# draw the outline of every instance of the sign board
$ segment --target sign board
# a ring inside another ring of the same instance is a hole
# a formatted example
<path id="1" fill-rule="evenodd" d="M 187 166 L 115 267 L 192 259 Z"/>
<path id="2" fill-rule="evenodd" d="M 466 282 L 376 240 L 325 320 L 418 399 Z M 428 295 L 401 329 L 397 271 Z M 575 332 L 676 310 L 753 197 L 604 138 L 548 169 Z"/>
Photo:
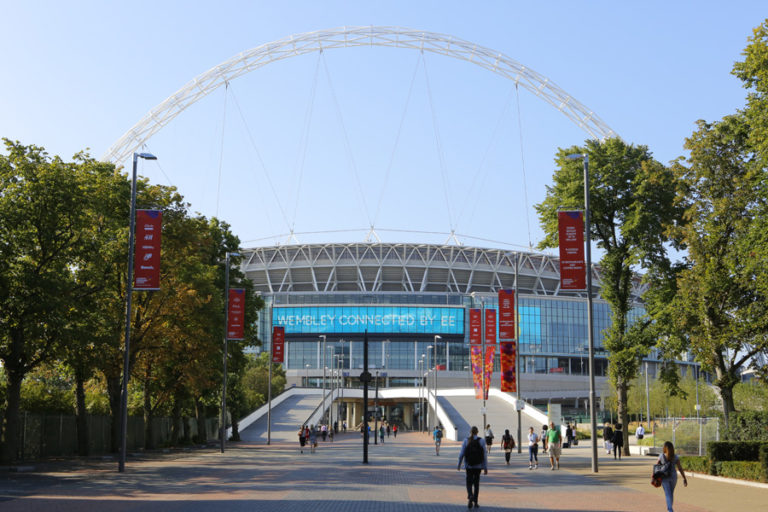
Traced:
<path id="1" fill-rule="evenodd" d="M 485 309 L 485 345 L 491 345 L 496 343 L 496 327 L 497 313 L 495 309 Z"/>
<path id="2" fill-rule="evenodd" d="M 133 290 L 160 290 L 160 264 L 162 217 L 162 210 L 136 210 L 134 268 L 134 277 Z"/>
<path id="3" fill-rule="evenodd" d="M 278 326 L 274 326 L 272 336 L 272 363 L 284 363 L 284 358 L 285 331 L 283 327 Z"/>
<path id="4" fill-rule="evenodd" d="M 482 310 L 478 309 L 470 309 L 470 326 L 469 337 L 471 345 L 480 345 L 482 342 Z"/>
<path id="5" fill-rule="evenodd" d="M 244 340 L 244 317 L 245 293 L 245 289 L 229 289 L 228 298 L 229 298 L 228 307 L 227 330 L 227 339 L 236 340 Z"/>
<path id="6" fill-rule="evenodd" d="M 582 211 L 559 211 L 558 216 L 559 248 L 560 262 L 560 287 L 564 290 L 584 290 L 586 286 L 586 281 L 584 247 L 584 223 Z"/>
<path id="7" fill-rule="evenodd" d="M 499 314 L 499 340 L 511 340 L 516 338 L 515 325 L 515 299 L 514 290 L 499 290 L 498 294 Z"/>

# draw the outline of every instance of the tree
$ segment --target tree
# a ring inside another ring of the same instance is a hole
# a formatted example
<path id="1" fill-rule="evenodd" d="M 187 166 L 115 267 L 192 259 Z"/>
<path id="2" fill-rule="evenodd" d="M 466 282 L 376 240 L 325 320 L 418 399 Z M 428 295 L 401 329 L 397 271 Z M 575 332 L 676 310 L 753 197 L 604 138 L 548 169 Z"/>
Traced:
<path id="1" fill-rule="evenodd" d="M 567 159 L 567 155 L 576 153 L 589 155 L 591 214 L 591 231 L 587 237 L 605 252 L 599 264 L 601 271 L 600 293 L 610 305 L 612 312 L 611 324 L 604 334 L 604 345 L 608 352 L 610 381 L 616 390 L 620 421 L 624 424 L 628 423 L 627 393 L 637 373 L 639 363 L 655 341 L 648 328 L 650 321 L 643 319 L 630 326 L 631 292 L 636 277 L 632 268 L 654 265 L 668 265 L 665 244 L 668 240 L 664 227 L 671 223 L 678 213 L 673 202 L 675 185 L 671 171 L 653 159 L 646 146 L 629 145 L 618 139 L 610 139 L 603 142 L 587 141 L 585 147 L 573 147 L 559 150 L 556 157 L 557 169 L 553 177 L 554 185 L 548 186 L 545 201 L 535 206 L 546 235 L 539 248 L 558 246 L 557 211 L 561 206 L 574 207 L 583 204 L 583 175 L 581 162 Z M 627 441 L 624 454 L 629 454 Z"/>
<path id="2" fill-rule="evenodd" d="M 0 354 L 7 376 L 6 406 L 2 429 L 2 461 L 12 461 L 17 457 L 19 437 L 19 404 L 21 385 L 25 375 L 44 362 L 54 357 L 60 349 L 62 339 L 69 326 L 71 304 L 82 291 L 76 276 L 93 245 L 93 231 L 87 228 L 97 222 L 100 201 L 94 181 L 100 182 L 110 176 L 113 168 L 108 164 L 94 166 L 76 157 L 77 162 L 67 163 L 57 157 L 51 158 L 41 147 L 24 145 L 4 139 L 8 155 L 0 155 Z"/>
<path id="3" fill-rule="evenodd" d="M 690 153 L 689 157 L 676 163 L 673 169 L 681 185 L 676 202 L 685 210 L 684 223 L 673 228 L 677 241 L 687 248 L 686 264 L 679 269 L 673 284 L 674 298 L 656 309 L 665 320 L 659 323 L 669 335 L 664 342 L 672 345 L 671 353 L 687 347 L 705 370 L 716 374 L 714 383 L 720 391 L 726 427 L 730 413 L 735 411 L 733 388 L 740 380 L 740 373 L 756 355 L 768 352 L 768 275 L 761 264 L 768 254 L 763 234 L 758 229 L 766 224 L 759 217 L 767 199 L 762 166 L 758 164 L 749 145 L 750 126 L 743 114 L 736 114 L 715 123 L 698 122 L 698 129 L 686 142 L 685 147 Z"/>

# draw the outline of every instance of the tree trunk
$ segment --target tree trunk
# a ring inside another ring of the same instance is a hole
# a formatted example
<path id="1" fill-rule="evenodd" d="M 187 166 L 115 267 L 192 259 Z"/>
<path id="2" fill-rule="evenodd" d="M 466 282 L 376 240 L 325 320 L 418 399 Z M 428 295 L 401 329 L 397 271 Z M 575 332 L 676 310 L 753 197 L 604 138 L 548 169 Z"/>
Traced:
<path id="1" fill-rule="evenodd" d="M 623 444 L 622 451 L 623 455 L 628 456 L 630 455 L 629 446 L 628 425 L 629 421 L 628 404 L 628 383 L 622 380 L 617 386 L 617 398 L 618 418 L 622 428 Z"/>
<path id="2" fill-rule="evenodd" d="M 727 434 L 729 431 L 729 419 L 730 413 L 734 412 L 735 408 L 733 394 L 733 384 L 729 385 L 723 385 L 720 389 L 720 393 L 723 405 L 724 419 L 724 430 Z"/>
<path id="3" fill-rule="evenodd" d="M 151 403 L 151 362 L 148 362 L 147 369 L 144 380 L 143 407 L 145 434 L 144 448 L 147 450 L 154 449 L 153 428 L 153 417 Z"/>
<path id="4" fill-rule="evenodd" d="M 111 453 L 118 453 L 120 448 L 120 420 L 121 412 L 120 408 L 121 390 L 122 385 L 120 376 L 112 377 L 105 375 L 107 382 L 107 386 L 111 415 L 111 430 L 110 449 Z"/>
<path id="5" fill-rule="evenodd" d="M 7 406 L 4 417 L 4 423 L 2 431 L 2 449 L 0 452 L 0 460 L 6 464 L 18 460 L 20 448 L 20 423 L 19 418 L 21 381 L 23 380 L 23 372 L 14 371 L 10 368 L 6 366 L 7 376 L 6 400 Z"/>
<path id="6" fill-rule="evenodd" d="M 177 446 L 179 443 L 179 433 L 181 418 L 181 409 L 180 402 L 177 397 L 174 397 L 174 401 L 172 409 L 171 441 L 170 441 L 172 446 Z"/>
<path id="7" fill-rule="evenodd" d="M 207 443 L 207 433 L 204 410 L 204 406 L 199 398 L 195 398 L 195 409 L 197 424 L 197 428 L 198 432 L 196 442 L 203 444 Z"/>
<path id="8" fill-rule="evenodd" d="M 76 382 L 76 408 L 77 442 L 77 449 L 78 455 L 83 456 L 89 455 L 89 437 L 87 421 L 87 413 L 85 399 L 84 383 L 85 379 L 83 375 L 78 371 L 75 376 Z"/>

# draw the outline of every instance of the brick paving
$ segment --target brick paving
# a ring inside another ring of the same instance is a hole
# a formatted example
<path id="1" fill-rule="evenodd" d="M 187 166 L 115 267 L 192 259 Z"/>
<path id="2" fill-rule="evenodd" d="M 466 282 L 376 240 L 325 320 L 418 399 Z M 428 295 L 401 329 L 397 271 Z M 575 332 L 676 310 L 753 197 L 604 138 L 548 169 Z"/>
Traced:
<path id="1" fill-rule="evenodd" d="M 149 511 L 169 511 L 360 512 L 435 512 L 467 510 L 463 471 L 456 471 L 459 444 L 445 440 L 438 458 L 427 434 L 402 433 L 380 445 L 370 445 L 369 464 L 363 464 L 360 434 L 338 435 L 334 443 L 321 442 L 316 454 L 299 453 L 298 443 L 231 443 L 223 455 L 216 450 L 206 449 L 184 454 L 130 458 L 125 473 L 117 474 L 115 462 L 91 461 L 87 464 L 50 464 L 28 473 L 4 473 L 0 475 L 0 512 L 92 510 L 102 512 Z M 653 459 L 634 456 L 619 463 L 603 458 L 599 475 L 590 474 L 589 448 L 583 444 L 576 448 L 564 450 L 560 471 L 550 471 L 548 461 L 541 457 L 538 471 L 528 471 L 526 453 L 513 453 L 511 466 L 505 466 L 502 453 L 495 446 L 490 459 L 489 474 L 481 476 L 480 511 L 665 511 L 663 492 L 650 486 L 648 476 Z M 684 512 L 719 510 L 768 510 L 768 491 L 693 478 L 685 489 L 679 481 L 675 511 Z"/>

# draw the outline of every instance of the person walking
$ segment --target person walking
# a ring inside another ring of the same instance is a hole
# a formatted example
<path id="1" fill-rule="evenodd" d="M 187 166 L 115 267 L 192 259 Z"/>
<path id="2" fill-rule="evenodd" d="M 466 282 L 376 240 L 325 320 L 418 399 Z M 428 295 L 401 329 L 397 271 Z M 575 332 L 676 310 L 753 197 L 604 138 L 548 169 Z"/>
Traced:
<path id="1" fill-rule="evenodd" d="M 669 461 L 668 474 L 661 476 L 661 485 L 665 494 L 667 509 L 668 512 L 673 512 L 673 504 L 674 492 L 677 482 L 677 471 L 683 478 L 683 485 L 687 488 L 687 479 L 679 458 L 675 453 L 674 446 L 671 442 L 666 441 L 663 446 L 663 452 L 657 460 L 657 464 L 663 465 Z M 657 476 L 653 473 L 652 478 Z"/>
<path id="2" fill-rule="evenodd" d="M 550 427 L 547 432 L 549 453 L 551 468 L 551 470 L 560 469 L 559 457 L 560 459 L 562 441 L 560 428 L 555 426 L 554 422 L 550 422 Z"/>
<path id="3" fill-rule="evenodd" d="M 493 430 L 492 432 L 491 427 L 489 423 L 486 427 L 484 434 L 488 453 L 490 453 L 492 444 L 494 437 Z"/>
<path id="4" fill-rule="evenodd" d="M 644 438 L 645 430 L 642 423 L 641 422 L 635 432 L 635 435 L 638 442 Z"/>
<path id="5" fill-rule="evenodd" d="M 305 447 L 306 443 L 305 433 L 304 428 L 305 427 L 301 426 L 298 432 L 299 441 L 300 445 L 300 453 L 303 453 L 303 448 Z"/>
<path id="6" fill-rule="evenodd" d="M 317 445 L 317 431 L 314 425 L 311 425 L 309 429 L 309 436 L 310 450 L 314 455 Z"/>
<path id="7" fill-rule="evenodd" d="M 436 426 L 433 432 L 433 438 L 435 446 L 436 454 L 438 457 L 439 455 L 439 451 L 443 434 L 442 429 L 438 426 Z"/>
<path id="8" fill-rule="evenodd" d="M 324 423 L 321 427 L 321 432 L 322 440 L 325 442 L 327 438 L 327 425 L 325 424 Z"/>
<path id="9" fill-rule="evenodd" d="M 534 428 L 530 426 L 528 436 L 529 463 L 529 470 L 538 468 L 538 448 L 539 436 L 535 432 Z"/>
<path id="10" fill-rule="evenodd" d="M 565 447 L 570 447 L 572 446 L 573 436 L 573 430 L 570 424 L 568 423 L 566 427 L 566 442 L 568 444 L 563 446 Z"/>
<path id="11" fill-rule="evenodd" d="M 386 425 L 386 433 L 388 439 L 390 437 L 391 429 L 390 425 L 388 422 Z"/>
<path id="12" fill-rule="evenodd" d="M 466 484 L 468 504 L 468 509 L 474 508 L 479 508 L 478 502 L 480 479 L 480 474 L 482 470 L 487 476 L 487 453 L 485 444 L 485 440 L 478 436 L 478 428 L 472 425 L 470 436 L 464 440 L 460 451 L 457 470 L 461 470 L 463 460 L 466 473 Z"/>
<path id="13" fill-rule="evenodd" d="M 613 440 L 612 438 L 613 446 L 613 451 L 614 459 L 616 459 L 618 454 L 618 460 L 621 460 L 623 446 L 624 442 L 622 426 L 621 424 L 616 424 L 615 429 L 613 433 Z"/>
<path id="14" fill-rule="evenodd" d="M 545 424 L 543 424 L 542 427 L 539 437 L 542 444 L 542 452 L 543 454 L 547 454 L 548 450 L 548 439 L 547 434 L 548 426 Z"/>
<path id="15" fill-rule="evenodd" d="M 398 425 L 396 424 L 394 424 L 392 428 L 393 430 L 393 435 L 396 440 L 398 429 Z"/>
<path id="16" fill-rule="evenodd" d="M 384 442 L 385 432 L 385 428 L 382 424 L 379 429 L 379 435 L 380 441 L 383 445 Z"/>
<path id="17" fill-rule="evenodd" d="M 613 430 L 609 424 L 605 422 L 603 431 L 604 445 L 607 454 L 610 454 L 613 448 Z"/>
<path id="18" fill-rule="evenodd" d="M 515 442 L 508 429 L 506 429 L 504 434 L 501 439 L 501 448 L 503 449 L 506 463 L 508 466 L 510 463 L 510 458 L 512 450 L 515 446 Z"/>

